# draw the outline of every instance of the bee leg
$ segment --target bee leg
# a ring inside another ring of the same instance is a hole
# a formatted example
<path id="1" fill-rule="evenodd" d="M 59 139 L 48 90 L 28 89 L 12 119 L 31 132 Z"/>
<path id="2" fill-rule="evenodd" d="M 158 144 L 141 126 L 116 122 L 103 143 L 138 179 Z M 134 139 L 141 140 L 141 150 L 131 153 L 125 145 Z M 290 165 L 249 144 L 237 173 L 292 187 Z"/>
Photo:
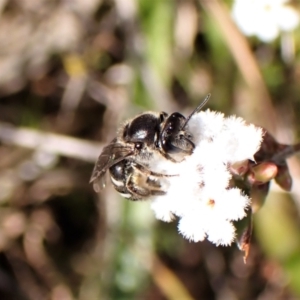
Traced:
<path id="1" fill-rule="evenodd" d="M 166 192 L 161 190 L 154 189 L 150 189 L 143 187 L 137 186 L 131 183 L 129 183 L 127 187 L 130 192 L 133 196 L 132 198 L 135 199 L 144 200 L 142 199 L 147 200 L 148 197 L 153 196 L 161 196 L 166 194 Z"/>
<path id="2" fill-rule="evenodd" d="M 165 174 L 154 172 L 148 169 L 142 165 L 140 164 L 135 164 L 134 167 L 135 169 L 139 170 L 139 171 L 152 176 L 157 177 L 170 177 L 179 176 L 177 175 L 173 175 Z"/>
<path id="3" fill-rule="evenodd" d="M 135 174 L 129 177 L 127 183 L 126 182 L 126 187 L 131 194 L 133 195 L 132 199 L 142 200 L 142 199 L 146 200 L 148 197 L 153 196 L 165 195 L 167 193 L 164 191 L 159 189 L 161 186 L 158 180 L 153 179 L 148 175 L 146 174 L 142 174 L 138 173 L 140 174 Z"/>
<path id="4" fill-rule="evenodd" d="M 157 188 L 161 188 L 161 185 L 158 179 L 151 175 L 149 176 L 147 176 L 146 183 L 149 187 Z"/>
<path id="5" fill-rule="evenodd" d="M 177 161 L 170 156 L 170 155 L 163 151 L 159 150 L 160 154 L 165 158 L 168 160 L 172 161 L 172 162 L 176 163 Z"/>
<path id="6" fill-rule="evenodd" d="M 151 197 L 152 196 L 162 196 L 166 194 L 166 192 L 161 190 L 150 190 Z"/>

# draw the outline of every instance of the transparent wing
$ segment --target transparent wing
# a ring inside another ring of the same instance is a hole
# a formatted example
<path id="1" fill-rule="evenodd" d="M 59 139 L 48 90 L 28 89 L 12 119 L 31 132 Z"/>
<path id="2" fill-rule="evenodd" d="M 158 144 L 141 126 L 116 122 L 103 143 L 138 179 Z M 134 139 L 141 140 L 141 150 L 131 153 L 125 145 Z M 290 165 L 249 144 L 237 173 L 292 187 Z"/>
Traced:
<path id="1" fill-rule="evenodd" d="M 101 191 L 105 186 L 105 174 L 108 169 L 115 164 L 121 161 L 125 158 L 133 153 L 133 148 L 118 142 L 114 139 L 111 143 L 104 148 L 97 161 L 91 176 L 90 183 L 93 183 L 94 190 L 97 192 Z"/>

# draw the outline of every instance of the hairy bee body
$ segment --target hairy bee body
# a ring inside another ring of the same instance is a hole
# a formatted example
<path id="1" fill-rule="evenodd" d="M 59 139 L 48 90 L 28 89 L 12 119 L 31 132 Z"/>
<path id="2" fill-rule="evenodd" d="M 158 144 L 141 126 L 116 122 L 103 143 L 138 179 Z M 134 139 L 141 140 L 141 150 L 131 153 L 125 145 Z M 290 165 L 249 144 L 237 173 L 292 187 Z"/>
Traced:
<path id="1" fill-rule="evenodd" d="M 191 117 L 200 110 L 209 99 L 209 95 L 194 111 L 191 115 L 187 118 L 177 112 L 170 115 L 164 112 L 159 113 L 153 112 L 146 112 L 124 123 L 118 131 L 117 136 L 111 143 L 104 148 L 96 163 L 90 180 L 93 184 L 96 192 L 100 191 L 102 186 L 101 182 L 107 171 L 109 171 L 112 184 L 116 190 L 125 198 L 132 200 L 142 200 L 147 199 L 152 196 L 165 195 L 167 186 L 166 178 L 172 176 L 176 176 L 176 174 L 166 174 L 154 172 L 151 170 L 156 161 L 164 159 L 173 163 L 181 162 L 184 158 L 192 153 L 195 147 L 193 141 L 193 137 L 191 133 L 188 129 L 188 123 Z"/>
<path id="2" fill-rule="evenodd" d="M 159 178 L 169 175 L 158 174 L 148 170 L 147 168 L 132 161 L 127 159 L 126 159 L 115 165 L 109 169 L 111 181 L 113 185 L 117 192 L 119 192 L 122 197 L 132 200 L 142 200 L 150 197 L 151 196 L 164 195 L 165 191 L 161 190 L 161 184 Z"/>

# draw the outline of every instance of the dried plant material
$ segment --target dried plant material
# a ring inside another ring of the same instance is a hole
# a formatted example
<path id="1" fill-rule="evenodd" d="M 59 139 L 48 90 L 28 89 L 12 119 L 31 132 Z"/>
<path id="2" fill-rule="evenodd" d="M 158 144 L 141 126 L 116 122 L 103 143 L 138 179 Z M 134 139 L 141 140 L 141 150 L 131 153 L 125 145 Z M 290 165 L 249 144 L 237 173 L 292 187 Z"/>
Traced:
<path id="1" fill-rule="evenodd" d="M 252 229 L 253 231 L 252 209 L 248 209 L 247 211 L 247 215 L 243 220 L 236 223 L 237 229 L 237 236 L 236 238 L 239 249 L 244 252 L 244 256 L 243 259 L 245 264 L 246 264 L 248 256 L 249 256 L 251 245 Z"/>

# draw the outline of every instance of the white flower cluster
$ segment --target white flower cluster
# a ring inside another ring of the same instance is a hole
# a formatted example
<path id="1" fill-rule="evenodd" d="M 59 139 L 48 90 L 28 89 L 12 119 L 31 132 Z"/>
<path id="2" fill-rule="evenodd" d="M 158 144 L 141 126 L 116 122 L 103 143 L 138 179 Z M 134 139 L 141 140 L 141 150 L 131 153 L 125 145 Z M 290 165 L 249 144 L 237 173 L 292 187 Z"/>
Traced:
<path id="1" fill-rule="evenodd" d="M 195 242 L 204 240 L 206 238 L 217 245 L 230 245 L 235 237 L 235 229 L 232 222 L 244 218 L 246 214 L 245 210 L 250 205 L 250 199 L 237 188 L 228 186 L 232 175 L 229 171 L 229 165 L 252 158 L 260 146 L 262 139 L 262 129 L 245 123 L 243 119 L 235 117 L 225 118 L 223 114 L 208 110 L 200 112 L 192 117 L 189 123 L 189 130 L 193 134 L 195 146 L 194 153 L 178 164 L 167 161 L 160 162 L 155 166 L 155 170 L 179 175 L 169 178 L 168 190 L 166 196 L 159 196 L 154 198 L 151 206 L 157 218 L 170 223 L 176 215 L 180 218 L 178 228 L 179 232 L 186 238 Z"/>
<path id="2" fill-rule="evenodd" d="M 244 34 L 248 36 L 256 35 L 261 40 L 265 42 L 270 42 L 277 38 L 282 31 L 288 32 L 294 30 L 299 24 L 299 12 L 291 6 L 288 6 L 288 0 L 235 0 L 232 9 L 232 16 L 237 25 Z"/>

